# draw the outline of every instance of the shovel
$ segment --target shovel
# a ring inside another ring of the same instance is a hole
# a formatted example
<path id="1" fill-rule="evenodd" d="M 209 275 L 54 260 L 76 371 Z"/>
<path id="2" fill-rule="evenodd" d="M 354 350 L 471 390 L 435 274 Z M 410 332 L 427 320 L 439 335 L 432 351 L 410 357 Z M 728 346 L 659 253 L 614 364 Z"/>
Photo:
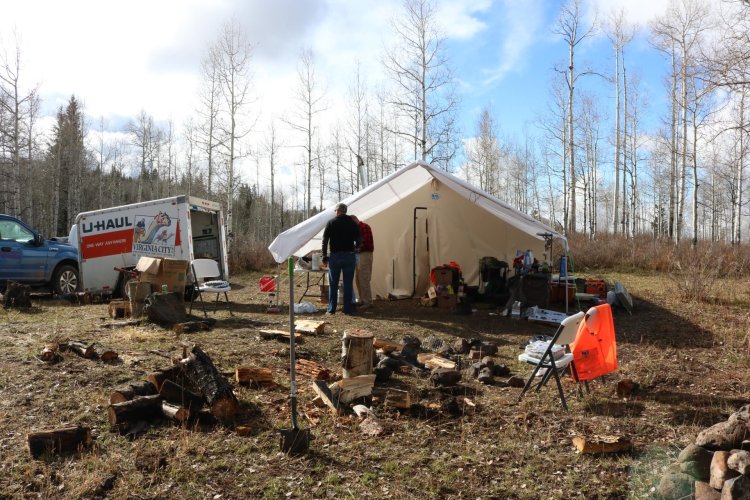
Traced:
<path id="1" fill-rule="evenodd" d="M 294 312 L 294 266 L 293 259 L 291 256 L 288 260 L 289 290 L 289 313 L 290 335 L 290 374 L 292 429 L 281 429 L 281 450 L 286 453 L 291 454 L 302 454 L 307 452 L 309 448 L 310 436 L 310 429 L 301 429 L 298 427 L 297 404 L 296 366 L 295 353 L 295 335 Z"/>

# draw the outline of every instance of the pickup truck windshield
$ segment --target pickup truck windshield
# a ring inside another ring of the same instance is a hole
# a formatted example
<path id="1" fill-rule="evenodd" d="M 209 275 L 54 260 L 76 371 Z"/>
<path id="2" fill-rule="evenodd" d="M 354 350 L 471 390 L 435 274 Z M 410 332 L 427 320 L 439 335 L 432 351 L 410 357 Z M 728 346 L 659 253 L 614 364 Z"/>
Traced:
<path id="1" fill-rule="evenodd" d="M 16 222 L 7 220 L 2 220 L 0 223 L 0 239 L 5 240 L 13 240 L 20 243 L 28 243 L 34 239 L 34 234 L 23 226 Z"/>

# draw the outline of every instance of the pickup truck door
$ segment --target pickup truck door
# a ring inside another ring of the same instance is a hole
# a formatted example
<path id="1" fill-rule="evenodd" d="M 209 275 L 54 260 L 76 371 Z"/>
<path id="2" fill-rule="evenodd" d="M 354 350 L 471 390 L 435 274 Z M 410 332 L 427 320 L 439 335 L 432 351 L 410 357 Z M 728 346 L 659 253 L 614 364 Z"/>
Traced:
<path id="1" fill-rule="evenodd" d="M 11 280 L 27 283 L 43 282 L 45 278 L 48 249 L 46 244 L 35 246 L 35 234 L 29 229 L 15 221 L 6 219 L 0 221 L 0 281 Z"/>

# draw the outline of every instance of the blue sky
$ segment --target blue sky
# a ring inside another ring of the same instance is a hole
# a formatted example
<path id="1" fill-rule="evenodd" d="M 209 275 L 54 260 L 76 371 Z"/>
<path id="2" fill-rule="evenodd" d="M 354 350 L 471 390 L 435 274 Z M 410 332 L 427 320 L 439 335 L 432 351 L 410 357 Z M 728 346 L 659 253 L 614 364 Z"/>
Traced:
<path id="1" fill-rule="evenodd" d="M 400 0 L 193 0 L 111 0 L 26 1 L 16 0 L 4 3 L 0 26 L 0 41 L 7 52 L 18 38 L 22 59 L 22 88 L 39 87 L 45 112 L 50 115 L 74 93 L 83 103 L 93 130 L 102 117 L 111 137 L 121 134 L 128 120 L 144 110 L 163 123 L 171 119 L 177 127 L 194 112 L 197 100 L 200 62 L 208 45 L 217 37 L 222 23 L 234 15 L 241 20 L 256 47 L 253 68 L 256 105 L 252 112 L 258 120 L 254 134 L 257 140 L 266 132 L 268 123 L 288 113 L 294 87 L 299 50 L 311 47 L 327 96 L 328 124 L 345 113 L 346 92 L 358 61 L 372 91 L 383 82 L 382 53 L 390 41 L 390 21 L 399 9 Z M 502 134 L 520 137 L 525 128 L 534 134 L 534 120 L 546 111 L 554 65 L 565 63 L 567 48 L 551 30 L 562 2 L 555 0 L 437 0 L 437 4 L 462 100 L 458 118 L 464 137 L 473 136 L 481 108 L 489 105 Z M 644 39 L 632 42 L 627 52 L 632 68 L 637 68 L 652 103 L 645 127 L 655 127 L 664 108 L 662 76 L 667 63 Z M 622 7 L 632 22 L 646 23 L 663 10 L 668 0 L 581 0 L 588 18 L 595 5 L 601 16 Z M 604 35 L 598 35 L 579 49 L 578 67 L 589 65 L 599 71 L 612 72 L 611 48 Z M 611 115 L 612 86 L 592 76 L 580 85 L 597 91 L 605 111 Z M 286 161 L 293 164 L 297 159 L 290 155 Z M 245 175 L 254 179 L 251 167 Z"/>

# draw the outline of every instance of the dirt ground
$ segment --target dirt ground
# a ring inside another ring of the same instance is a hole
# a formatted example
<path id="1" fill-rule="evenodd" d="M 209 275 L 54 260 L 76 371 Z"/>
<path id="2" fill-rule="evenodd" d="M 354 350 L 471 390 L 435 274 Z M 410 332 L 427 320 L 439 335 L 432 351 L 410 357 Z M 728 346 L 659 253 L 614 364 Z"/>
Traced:
<path id="1" fill-rule="evenodd" d="M 299 378 L 301 425 L 310 427 L 314 437 L 309 454 L 294 458 L 279 452 L 279 429 L 290 426 L 288 360 L 285 343 L 260 338 L 258 328 L 288 328 L 286 313 L 266 314 L 266 295 L 258 291 L 258 273 L 233 277 L 233 317 L 223 310 L 216 312 L 217 324 L 212 331 L 178 335 L 155 325 L 103 328 L 109 321 L 106 304 L 76 305 L 42 296 L 35 297 L 32 311 L 0 310 L 0 329 L 4 344 L 0 354 L 0 498 L 260 498 L 360 497 L 445 498 L 652 498 L 659 476 L 701 429 L 724 419 L 750 398 L 748 337 L 750 290 L 746 281 L 726 281 L 704 302 L 679 302 L 677 285 L 665 276 L 602 274 L 588 276 L 623 282 L 635 299 L 634 315 L 615 311 L 619 366 L 617 372 L 592 384 L 592 394 L 577 399 L 572 382 L 565 380 L 570 411 L 563 411 L 552 384 L 518 402 L 519 388 L 483 385 L 465 376 L 458 387 L 443 390 L 429 386 L 429 372 L 397 373 L 386 386 L 410 391 L 413 409 L 396 411 L 375 400 L 371 406 L 385 427 L 384 436 L 363 436 L 357 416 L 337 416 L 314 406 L 310 379 Z M 225 425 L 181 427 L 160 422 L 131 440 L 109 430 L 106 411 L 112 389 L 143 380 L 149 372 L 171 365 L 170 358 L 199 343 L 223 373 L 241 366 L 271 367 L 277 384 L 266 388 L 235 387 L 242 408 L 236 420 Z M 377 336 L 398 342 L 407 335 L 453 342 L 460 337 L 495 341 L 500 348 L 496 359 L 525 380 L 531 370 L 516 359 L 530 336 L 554 333 L 554 328 L 499 316 L 497 308 L 479 302 L 469 317 L 422 306 L 412 299 L 380 302 L 360 315 L 323 317 L 322 311 L 306 317 L 329 320 L 333 333 L 304 337 L 301 353 L 340 374 L 341 334 L 348 328 L 366 328 Z M 73 423 L 91 426 L 95 445 L 81 453 L 32 459 L 26 445 L 26 433 Z M 68 340 L 94 341 L 119 352 L 120 362 L 107 364 L 64 353 L 62 362 L 48 366 L 36 359 L 45 344 Z M 632 452 L 613 455 L 578 455 L 570 440 L 577 435 L 620 435 L 634 443 Z M 624 377 L 639 383 L 641 389 L 629 398 L 617 398 L 614 387 Z M 237 426 L 250 427 L 250 434 L 237 433 Z"/>

